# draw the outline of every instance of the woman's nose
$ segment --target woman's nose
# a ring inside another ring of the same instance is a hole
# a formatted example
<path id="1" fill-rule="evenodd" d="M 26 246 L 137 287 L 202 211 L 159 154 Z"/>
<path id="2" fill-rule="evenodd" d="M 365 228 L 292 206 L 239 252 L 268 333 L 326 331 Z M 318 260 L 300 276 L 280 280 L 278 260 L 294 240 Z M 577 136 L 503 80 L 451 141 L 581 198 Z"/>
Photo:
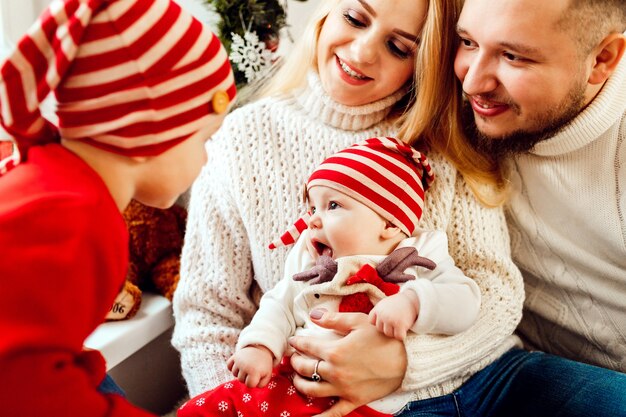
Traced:
<path id="1" fill-rule="evenodd" d="M 351 45 L 351 58 L 354 63 L 371 64 L 375 62 L 378 54 L 378 51 L 376 43 L 376 36 L 374 32 L 366 32 L 354 39 Z"/>

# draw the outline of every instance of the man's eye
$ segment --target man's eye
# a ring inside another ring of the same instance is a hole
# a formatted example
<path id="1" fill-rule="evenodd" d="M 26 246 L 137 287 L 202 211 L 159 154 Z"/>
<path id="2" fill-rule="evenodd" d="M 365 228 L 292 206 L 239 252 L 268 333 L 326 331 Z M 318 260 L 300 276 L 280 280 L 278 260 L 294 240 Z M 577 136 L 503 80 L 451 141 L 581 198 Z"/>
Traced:
<path id="1" fill-rule="evenodd" d="M 460 41 L 462 45 L 466 47 L 470 47 L 474 45 L 473 44 L 471 40 L 466 38 L 460 38 Z"/>
<path id="2" fill-rule="evenodd" d="M 522 59 L 522 58 L 516 55 L 511 53 L 506 52 L 502 54 L 506 60 L 514 62 L 523 60 Z"/>

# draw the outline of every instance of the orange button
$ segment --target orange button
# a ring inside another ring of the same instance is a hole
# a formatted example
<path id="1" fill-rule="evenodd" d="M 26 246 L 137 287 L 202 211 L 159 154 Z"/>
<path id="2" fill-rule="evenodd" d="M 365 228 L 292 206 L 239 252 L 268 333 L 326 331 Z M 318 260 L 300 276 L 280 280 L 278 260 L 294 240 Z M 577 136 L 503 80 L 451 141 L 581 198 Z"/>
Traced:
<path id="1" fill-rule="evenodd" d="M 228 94 L 224 91 L 216 91 L 212 98 L 212 106 L 215 113 L 220 114 L 224 113 L 227 109 L 230 101 Z"/>

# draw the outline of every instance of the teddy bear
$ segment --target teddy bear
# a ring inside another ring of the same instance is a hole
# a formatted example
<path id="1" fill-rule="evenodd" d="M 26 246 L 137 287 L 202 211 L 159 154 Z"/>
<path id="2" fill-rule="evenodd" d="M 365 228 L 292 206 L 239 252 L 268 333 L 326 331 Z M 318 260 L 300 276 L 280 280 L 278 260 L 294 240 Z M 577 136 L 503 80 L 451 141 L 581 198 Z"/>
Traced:
<path id="1" fill-rule="evenodd" d="M 106 320 L 113 321 L 130 319 L 135 315 L 141 305 L 142 291 L 151 291 L 163 295 L 171 301 L 179 279 L 180 257 L 183 242 L 187 213 L 183 206 L 176 204 L 167 209 L 159 209 L 147 206 L 133 200 L 123 213 L 129 232 L 129 267 L 125 283 L 110 310 L 106 316 Z"/>

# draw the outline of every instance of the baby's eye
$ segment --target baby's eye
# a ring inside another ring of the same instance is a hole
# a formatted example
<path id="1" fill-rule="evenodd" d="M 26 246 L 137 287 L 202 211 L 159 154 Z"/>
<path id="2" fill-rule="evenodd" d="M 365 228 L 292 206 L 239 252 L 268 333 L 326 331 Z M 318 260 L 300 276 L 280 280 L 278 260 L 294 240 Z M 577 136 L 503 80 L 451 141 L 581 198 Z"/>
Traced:
<path id="1" fill-rule="evenodd" d="M 309 211 L 311 214 L 311 215 L 315 214 L 316 210 L 317 209 L 313 206 L 312 205 L 309 209 Z"/>
<path id="2" fill-rule="evenodd" d="M 329 210 L 333 210 L 339 207 L 339 206 L 336 202 L 332 201 L 330 201 L 328 206 Z"/>

